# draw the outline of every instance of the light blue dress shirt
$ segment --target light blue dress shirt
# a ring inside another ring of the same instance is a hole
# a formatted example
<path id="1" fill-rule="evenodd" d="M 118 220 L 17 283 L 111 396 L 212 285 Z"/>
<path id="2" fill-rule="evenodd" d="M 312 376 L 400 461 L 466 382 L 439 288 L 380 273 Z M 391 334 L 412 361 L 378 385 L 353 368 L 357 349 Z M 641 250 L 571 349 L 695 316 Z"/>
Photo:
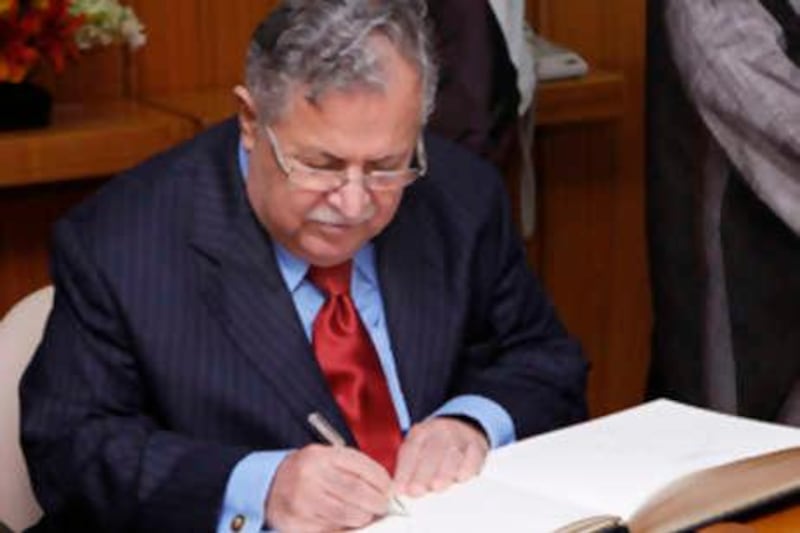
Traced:
<path id="1" fill-rule="evenodd" d="M 377 274 L 373 244 L 367 243 L 355 254 L 351 285 L 351 295 L 363 323 L 376 349 L 388 386 L 401 430 L 405 433 L 410 428 L 410 418 L 398 376 L 384 313 L 384 307 Z M 280 463 L 291 450 L 272 450 L 251 453 L 241 460 L 233 470 L 227 484 L 222 510 L 217 529 L 218 533 L 231 532 L 231 522 L 238 516 L 245 519 L 243 532 L 259 532 L 265 520 L 264 507 L 273 478 Z M 450 400 L 430 416 L 455 415 L 468 417 L 478 422 L 487 434 L 492 449 L 515 441 L 514 425 L 510 415 L 496 402 L 477 395 L 461 395 Z M 277 243 L 273 243 L 278 267 L 301 320 L 304 331 L 310 343 L 314 319 L 324 302 L 324 296 L 306 277 L 309 264 L 294 256 Z M 248 154 L 240 144 L 239 159 L 242 175 L 246 177 Z"/>

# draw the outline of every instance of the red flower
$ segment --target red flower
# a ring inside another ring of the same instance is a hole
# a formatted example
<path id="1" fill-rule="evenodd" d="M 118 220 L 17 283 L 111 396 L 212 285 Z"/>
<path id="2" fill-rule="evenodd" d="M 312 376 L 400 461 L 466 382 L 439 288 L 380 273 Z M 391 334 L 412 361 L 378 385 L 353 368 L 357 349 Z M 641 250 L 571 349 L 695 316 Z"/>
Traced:
<path id="1" fill-rule="evenodd" d="M 5 18 L 15 18 L 19 9 L 19 0 L 0 0 L 0 19 Z"/>
<path id="2" fill-rule="evenodd" d="M 67 58 L 77 59 L 78 55 L 78 49 L 73 37 L 84 21 L 83 16 L 73 16 L 68 13 L 68 0 L 51 0 L 48 8 L 43 12 L 41 20 L 41 31 L 36 40 L 36 47 L 50 63 L 56 72 L 60 73 L 64 69 Z"/>
<path id="3" fill-rule="evenodd" d="M 67 58 L 77 58 L 78 52 L 73 36 L 83 22 L 83 17 L 70 15 L 68 11 L 68 0 L 0 0 L 0 81 L 18 82 L 23 80 L 40 59 L 44 59 L 58 72 L 63 71 Z"/>

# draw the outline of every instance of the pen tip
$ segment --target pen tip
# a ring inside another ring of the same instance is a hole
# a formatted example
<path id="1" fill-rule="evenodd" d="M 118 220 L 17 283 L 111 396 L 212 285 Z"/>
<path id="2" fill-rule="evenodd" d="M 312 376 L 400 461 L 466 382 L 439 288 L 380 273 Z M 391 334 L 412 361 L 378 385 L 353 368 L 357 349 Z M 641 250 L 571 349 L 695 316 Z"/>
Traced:
<path id="1" fill-rule="evenodd" d="M 400 499 L 395 495 L 390 499 L 389 504 L 389 514 L 404 516 L 408 516 L 409 514 L 406 507 Z"/>

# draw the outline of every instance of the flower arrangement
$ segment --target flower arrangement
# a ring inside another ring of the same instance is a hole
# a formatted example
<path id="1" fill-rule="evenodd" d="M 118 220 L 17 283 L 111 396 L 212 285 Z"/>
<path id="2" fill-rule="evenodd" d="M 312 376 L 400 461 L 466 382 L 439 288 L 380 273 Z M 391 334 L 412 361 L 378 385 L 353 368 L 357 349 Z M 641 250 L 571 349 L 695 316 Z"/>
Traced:
<path id="1" fill-rule="evenodd" d="M 143 27 L 130 7 L 120 5 L 119 0 L 0 0 L 0 82 L 18 83 L 26 79 L 32 69 L 42 62 L 50 66 L 58 73 L 63 71 L 69 59 L 77 59 L 80 51 L 124 41 L 133 49 L 145 44 Z"/>

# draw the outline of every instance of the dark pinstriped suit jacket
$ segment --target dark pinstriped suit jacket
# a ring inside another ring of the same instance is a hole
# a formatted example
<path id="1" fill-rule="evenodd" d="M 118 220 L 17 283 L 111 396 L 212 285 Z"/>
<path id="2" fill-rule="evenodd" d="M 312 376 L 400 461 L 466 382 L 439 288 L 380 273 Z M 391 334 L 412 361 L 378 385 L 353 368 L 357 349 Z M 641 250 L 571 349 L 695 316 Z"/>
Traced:
<path id="1" fill-rule="evenodd" d="M 69 531 L 210 531 L 214 528 L 230 470 L 248 451 L 300 447 L 315 440 L 304 420 L 311 411 L 320 410 L 353 442 L 321 375 L 274 260 L 269 237 L 255 219 L 246 200 L 236 158 L 238 129 L 232 120 L 118 178 L 60 222 L 55 231 L 53 262 L 56 299 L 43 342 L 21 384 L 24 447 L 37 494 L 47 514 L 40 528 Z M 429 138 L 430 174 L 407 190 L 395 219 L 376 240 L 378 268 L 397 368 L 412 420 L 420 421 L 453 395 L 476 392 L 496 400 L 511 413 L 519 437 L 579 420 L 584 416 L 585 363 L 575 342 L 567 337 L 539 287 L 525 266 L 523 251 L 513 232 L 501 182 L 487 164 L 443 140 Z"/>

